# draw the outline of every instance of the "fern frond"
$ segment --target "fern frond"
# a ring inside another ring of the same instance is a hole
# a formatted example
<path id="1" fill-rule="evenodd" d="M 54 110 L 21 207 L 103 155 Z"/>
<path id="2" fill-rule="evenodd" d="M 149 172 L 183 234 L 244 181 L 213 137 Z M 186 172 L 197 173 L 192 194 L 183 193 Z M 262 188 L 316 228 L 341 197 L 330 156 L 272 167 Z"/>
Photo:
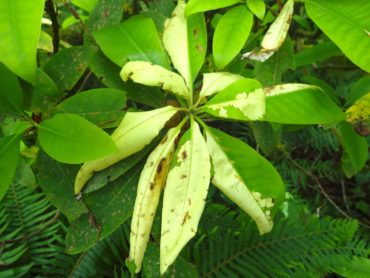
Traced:
<path id="1" fill-rule="evenodd" d="M 201 277 L 306 277 L 315 276 L 332 271 L 334 267 L 342 262 L 351 260 L 353 256 L 366 256 L 367 250 L 363 242 L 359 240 L 352 240 L 357 228 L 357 222 L 350 220 L 335 220 L 326 218 L 320 219 L 310 217 L 306 222 L 286 219 L 276 220 L 273 231 L 260 237 L 257 230 L 252 223 L 238 230 L 241 232 L 236 234 L 234 228 L 222 233 L 218 233 L 212 237 L 206 236 L 200 244 L 195 244 L 191 251 L 191 259 L 197 267 Z M 235 218 L 235 213 L 231 213 L 230 218 Z M 224 218 L 228 218 L 227 213 Z M 220 229 L 225 230 L 225 226 Z"/>

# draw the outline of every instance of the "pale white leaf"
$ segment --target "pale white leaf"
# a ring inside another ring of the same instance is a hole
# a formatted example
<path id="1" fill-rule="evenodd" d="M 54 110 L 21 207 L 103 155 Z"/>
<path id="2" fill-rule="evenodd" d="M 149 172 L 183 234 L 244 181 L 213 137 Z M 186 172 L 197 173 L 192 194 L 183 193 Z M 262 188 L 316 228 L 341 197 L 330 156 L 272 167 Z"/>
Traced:
<path id="1" fill-rule="evenodd" d="M 130 243 L 130 258 L 135 264 L 137 268 L 136 273 L 140 271 L 145 251 L 149 237 L 155 214 L 159 201 L 161 192 L 168 172 L 169 164 L 174 148 L 174 144 L 182 128 L 183 124 L 181 124 L 174 128 L 170 129 L 159 145 L 155 148 L 149 156 L 143 169 L 140 176 L 131 224 Z"/>
<path id="2" fill-rule="evenodd" d="M 159 133 L 169 119 L 177 112 L 177 108 L 171 106 L 167 106 L 162 108 L 146 112 L 127 112 L 125 116 L 120 124 L 111 136 L 118 149 L 118 152 L 108 156 L 92 161 L 83 164 L 78 173 L 75 182 L 75 194 L 78 194 L 82 189 L 85 184 L 92 176 L 94 172 L 102 170 L 135 153 L 141 150 L 153 140 Z"/>
<path id="3" fill-rule="evenodd" d="M 160 270 L 162 275 L 174 261 L 182 249 L 187 243 L 196 233 L 199 221 L 204 208 L 210 180 L 210 160 L 206 144 L 198 126 L 197 122 L 193 122 L 190 130 L 185 134 L 180 142 L 179 149 L 173 159 L 174 164 L 169 173 L 166 184 L 164 194 L 162 216 L 161 241 L 160 252 Z"/>
<path id="4" fill-rule="evenodd" d="M 124 81 L 131 80 L 134 82 L 149 86 L 157 86 L 166 91 L 171 92 L 185 99 L 189 99 L 189 90 L 186 85 L 184 80 L 181 76 L 162 67 L 145 61 L 136 61 L 132 62 L 128 62 L 122 69 L 120 73 L 121 77 Z"/>
<path id="5" fill-rule="evenodd" d="M 227 72 L 216 72 L 212 73 L 207 73 L 203 75 L 203 85 L 198 98 L 202 98 L 210 96 L 215 94 L 216 93 L 221 91 L 231 84 L 238 80 L 243 79 L 244 77 L 240 75 Z"/>
<path id="6" fill-rule="evenodd" d="M 286 84 L 278 85 L 271 87 L 267 87 L 263 89 L 265 93 L 266 97 L 268 97 L 282 94 L 286 94 L 303 90 L 310 89 L 319 89 L 319 87 L 312 85 L 297 83 L 288 83 Z"/>

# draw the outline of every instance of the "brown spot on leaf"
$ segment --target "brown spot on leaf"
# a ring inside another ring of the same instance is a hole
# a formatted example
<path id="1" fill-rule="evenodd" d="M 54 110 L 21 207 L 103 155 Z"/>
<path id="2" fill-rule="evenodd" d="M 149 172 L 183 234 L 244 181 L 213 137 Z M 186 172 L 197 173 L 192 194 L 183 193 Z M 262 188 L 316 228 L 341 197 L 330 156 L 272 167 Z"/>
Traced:
<path id="1" fill-rule="evenodd" d="M 162 145 L 167 142 L 168 138 L 168 136 L 165 136 L 162 140 L 160 144 Z"/>
<path id="2" fill-rule="evenodd" d="M 183 179 L 187 178 L 187 175 L 186 174 L 182 174 L 180 178 Z"/>
<path id="3" fill-rule="evenodd" d="M 189 205 L 191 205 L 191 200 L 192 199 L 188 198 Z"/>
<path id="4" fill-rule="evenodd" d="M 185 161 L 187 157 L 187 153 L 185 149 L 181 154 L 181 156 L 183 160 L 184 161 Z"/>
<path id="5" fill-rule="evenodd" d="M 167 158 L 162 158 L 158 165 L 156 171 L 158 176 L 159 175 L 160 175 L 163 169 L 163 164 L 165 163 L 166 159 Z"/>
<path id="6" fill-rule="evenodd" d="M 197 40 L 198 39 L 199 31 L 196 27 L 193 31 L 193 35 L 195 40 Z"/>
<path id="7" fill-rule="evenodd" d="M 150 190 L 153 190 L 155 186 L 155 184 L 156 183 L 152 182 L 150 184 Z"/>
<path id="8" fill-rule="evenodd" d="M 198 44 L 196 46 L 197 51 L 201 53 L 204 52 L 204 49 L 202 45 Z"/>
<path id="9" fill-rule="evenodd" d="M 185 215 L 184 216 L 183 221 L 181 225 L 184 225 L 187 221 L 188 220 L 192 219 L 191 218 L 191 214 L 190 216 L 189 211 L 186 211 Z"/>

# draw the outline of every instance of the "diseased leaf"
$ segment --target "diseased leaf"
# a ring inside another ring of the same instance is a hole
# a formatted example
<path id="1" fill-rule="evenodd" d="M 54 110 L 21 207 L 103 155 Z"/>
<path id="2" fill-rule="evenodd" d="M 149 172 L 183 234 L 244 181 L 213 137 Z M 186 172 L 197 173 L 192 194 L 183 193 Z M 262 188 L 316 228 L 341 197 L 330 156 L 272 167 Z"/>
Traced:
<path id="1" fill-rule="evenodd" d="M 123 117 L 124 113 L 123 110 L 126 104 L 125 92 L 117 89 L 102 88 L 100 89 L 93 89 L 76 94 L 62 102 L 58 107 L 58 111 L 65 113 L 71 113 L 76 114 L 84 118 L 97 125 L 104 126 L 117 120 Z"/>
<path id="2" fill-rule="evenodd" d="M 213 167 L 215 173 L 211 182 L 234 202 L 255 221 L 261 234 L 269 232 L 272 228 L 271 212 L 273 207 L 283 199 L 284 193 L 284 185 L 279 175 L 273 166 L 269 162 L 250 147 L 241 141 L 222 132 L 213 128 L 207 127 L 206 131 L 208 148 L 210 153 Z"/>
<path id="3" fill-rule="evenodd" d="M 347 121 L 354 125 L 355 125 L 357 131 L 365 136 L 369 135 L 370 133 L 370 91 L 369 93 L 357 100 L 354 105 L 353 105 L 346 111 L 346 115 Z"/>
<path id="4" fill-rule="evenodd" d="M 247 121 L 262 119 L 265 113 L 265 92 L 261 89 L 261 85 L 257 80 L 244 78 L 235 82 L 230 85 L 206 103 L 202 110 L 212 115 L 223 118 Z"/>
<path id="5" fill-rule="evenodd" d="M 253 23 L 253 14 L 249 11 L 245 5 L 239 5 L 229 10 L 220 20 L 216 27 L 215 32 L 213 39 L 213 54 L 215 63 L 217 68 L 221 69 L 228 65 L 231 61 L 242 49 L 250 33 Z"/>
<path id="6" fill-rule="evenodd" d="M 275 53 L 277 49 L 279 49 L 284 42 L 287 35 L 291 20 L 293 12 L 294 0 L 288 0 L 284 6 L 282 10 L 278 16 L 269 28 L 261 43 L 262 48 L 258 51 L 254 51 L 243 54 L 242 58 L 247 58 L 255 60 L 264 62 Z"/>
<path id="7" fill-rule="evenodd" d="M 92 161 L 85 163 L 81 168 L 77 175 L 75 182 L 75 194 L 78 194 L 82 189 L 85 184 L 92 176 L 96 172 L 102 170 L 139 151 L 151 142 L 159 133 L 166 123 L 177 111 L 176 107 L 167 106 L 162 108 L 146 112 L 128 112 L 125 116 L 120 124 L 112 134 L 111 137 L 118 149 L 118 152 L 108 156 Z"/>
<path id="8" fill-rule="evenodd" d="M 340 1 L 332 0 L 306 0 L 305 5 L 308 15 L 317 25 L 344 53 L 352 62 L 364 70 L 370 73 L 370 55 L 369 51 L 370 47 L 370 41 L 369 37 L 370 27 L 370 19 L 368 11 L 370 10 L 370 1 L 366 0 L 358 0 L 354 1 L 350 0 L 344 0 Z"/>
<path id="9" fill-rule="evenodd" d="M 263 120 L 279 123 L 292 124 L 318 124 L 333 123 L 341 121 L 344 119 L 344 114 L 338 106 L 318 87 L 304 84 L 285 84 L 264 89 L 266 96 L 266 113 Z"/>
<path id="10" fill-rule="evenodd" d="M 83 202 L 76 200 L 73 189 L 74 183 L 74 178 L 78 170 L 78 166 L 74 165 L 66 165 L 53 160 L 42 151 L 38 151 L 37 164 L 38 174 L 37 172 L 38 183 L 50 202 L 67 217 L 70 222 L 78 218 L 82 214 L 88 211 Z"/>
<path id="11" fill-rule="evenodd" d="M 108 134 L 103 131 L 88 121 L 83 118 L 73 114 L 56 114 L 53 118 L 43 121 L 38 127 L 38 138 L 41 146 L 48 155 L 57 160 L 64 163 L 77 164 L 96 159 L 117 152 L 117 148 Z"/>
<path id="12" fill-rule="evenodd" d="M 8 113 L 12 114 L 13 112 L 18 114 L 23 112 L 23 93 L 19 83 L 16 77 L 7 67 L 0 63 L 0 112 Z"/>
<path id="13" fill-rule="evenodd" d="M 186 8 L 185 13 L 186 11 L 186 16 L 189 16 L 196 13 L 208 11 L 226 7 L 233 5 L 240 2 L 239 0 L 190 0 L 187 5 Z"/>
<path id="14" fill-rule="evenodd" d="M 0 11 L 0 62 L 4 63 L 8 68 L 23 79 L 33 84 L 35 80 L 37 63 L 36 59 L 37 49 L 41 28 L 41 19 L 43 14 L 44 0 L 25 1 L 21 0 L 1 0 L 0 3 L 1 8 Z"/>
<path id="15" fill-rule="evenodd" d="M 181 76 L 162 67 L 157 65 L 154 65 L 148 62 L 137 61 L 127 63 L 123 68 L 120 74 L 121 77 L 124 81 L 131 80 L 137 83 L 143 84 L 149 86 L 157 86 L 164 90 L 171 92 L 183 98 L 188 99 L 190 98 L 189 90 L 186 85 L 184 80 Z"/>
<path id="16" fill-rule="evenodd" d="M 208 190 L 210 178 L 210 160 L 206 144 L 203 138 L 197 123 L 192 121 L 190 129 L 185 133 L 180 141 L 179 146 L 173 158 L 173 162 L 167 179 L 164 192 L 162 216 L 160 257 L 160 271 L 162 275 L 175 260 L 188 241 L 195 236 L 200 218 L 204 208 Z"/>
<path id="17" fill-rule="evenodd" d="M 116 26 L 107 28 L 94 32 L 93 35 L 96 41 L 105 55 L 115 63 L 121 67 L 129 60 L 134 61 L 145 61 L 168 68 L 169 68 L 168 60 L 163 49 L 155 26 L 153 22 L 150 18 L 140 15 L 132 17 L 129 19 Z"/>
<path id="18" fill-rule="evenodd" d="M 237 74 L 233 74 L 228 72 L 216 72 L 212 73 L 205 73 L 203 76 L 203 85 L 201 90 L 199 94 L 199 98 L 202 98 L 211 96 L 221 91 L 234 82 L 244 78 L 243 76 Z"/>
<path id="19" fill-rule="evenodd" d="M 204 61 L 207 45 L 207 33 L 204 16 L 201 14 L 196 14 L 185 18 L 185 10 L 186 4 L 180 0 L 177 6 L 173 12 L 172 17 L 165 22 L 165 27 L 163 35 L 163 43 L 171 59 L 174 66 L 184 78 L 188 87 L 192 90 L 192 85 Z"/>
<path id="20" fill-rule="evenodd" d="M 20 143 L 19 134 L 15 134 L 17 135 L 12 135 L 4 137 L 0 137 L 0 171 L 1 175 L 0 182 L 0 201 L 4 197 L 13 179 L 16 172 L 17 167 L 19 158 L 20 147 Z"/>
<path id="21" fill-rule="evenodd" d="M 136 264 L 136 274 L 141 270 L 141 266 L 149 237 L 154 218 L 159 201 L 161 192 L 166 179 L 176 140 L 182 128 L 182 124 L 169 130 L 167 134 L 162 140 L 160 144 L 155 148 L 149 156 L 141 173 L 137 191 L 133 215 L 131 223 L 130 246 L 130 259 Z"/>

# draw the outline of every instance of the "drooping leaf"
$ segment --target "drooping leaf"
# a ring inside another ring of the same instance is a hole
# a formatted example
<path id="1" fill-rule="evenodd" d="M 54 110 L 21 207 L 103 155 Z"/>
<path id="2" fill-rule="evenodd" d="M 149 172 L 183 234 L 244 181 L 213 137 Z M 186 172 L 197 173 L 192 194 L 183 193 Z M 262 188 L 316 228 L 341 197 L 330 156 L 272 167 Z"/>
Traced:
<path id="1" fill-rule="evenodd" d="M 44 71 L 51 77 L 61 92 L 72 89 L 73 87 L 82 76 L 87 68 L 91 54 L 90 50 L 81 46 L 75 46 L 62 50 L 52 57 L 44 67 Z"/>
<path id="2" fill-rule="evenodd" d="M 212 73 L 205 73 L 203 76 L 203 85 L 201 90 L 199 94 L 199 98 L 202 98 L 211 96 L 221 91 L 234 82 L 244 78 L 243 76 L 237 74 L 233 74 L 228 72 L 216 72 Z"/>
<path id="3" fill-rule="evenodd" d="M 53 118 L 43 121 L 38 127 L 38 138 L 41 146 L 48 155 L 61 162 L 75 164 L 86 162 L 117 152 L 117 148 L 108 134 L 103 131 L 88 121 L 81 117 L 73 114 L 56 114 Z"/>
<path id="4" fill-rule="evenodd" d="M 94 246 L 98 240 L 102 240 L 113 232 L 131 216 L 133 209 L 137 183 L 139 178 L 141 167 L 136 167 L 127 173 L 101 189 L 84 195 L 83 201 L 91 211 L 87 214 L 84 214 L 72 223 L 67 232 L 66 243 L 67 253 L 74 254 L 82 252 Z"/>
<path id="5" fill-rule="evenodd" d="M 128 20 L 116 26 L 107 28 L 94 32 L 93 35 L 96 41 L 105 55 L 115 63 L 121 67 L 129 60 L 132 61 L 145 61 L 168 68 L 169 68 L 169 64 L 163 49 L 155 26 L 153 22 L 150 18 L 140 15 L 132 17 Z"/>
<path id="6" fill-rule="evenodd" d="M 185 18 L 185 12 L 186 4 L 181 0 L 173 12 L 172 17 L 165 22 L 165 27 L 163 35 L 163 43 L 171 59 L 174 66 L 184 78 L 188 87 L 192 90 L 192 85 L 204 61 L 207 47 L 207 31 L 203 14 L 196 14 Z"/>
<path id="7" fill-rule="evenodd" d="M 214 116 L 229 119 L 241 120 L 245 121 L 262 119 L 265 113 L 265 92 L 261 89 L 261 85 L 257 80 L 244 78 L 233 83 L 227 87 L 206 103 L 202 108 L 202 110 Z"/>
<path id="8" fill-rule="evenodd" d="M 173 158 L 173 162 L 166 182 L 164 193 L 162 215 L 160 257 L 160 271 L 162 275 L 174 261 L 180 252 L 190 239 L 195 236 L 200 218 L 204 208 L 210 180 L 210 160 L 206 144 L 197 123 L 192 121 L 190 129 L 185 133 L 180 141 L 179 146 Z"/>
<path id="9" fill-rule="evenodd" d="M 86 183 L 92 176 L 96 172 L 102 170 L 127 157 L 141 150 L 155 138 L 166 123 L 177 111 L 176 107 L 167 106 L 162 108 L 146 112 L 128 112 L 125 116 L 120 124 L 111 136 L 113 141 L 118 148 L 118 152 L 108 156 L 92 161 L 85 163 L 81 168 L 77 175 L 75 182 L 75 193 L 78 194 Z"/>
<path id="10" fill-rule="evenodd" d="M 278 16 L 269 28 L 261 43 L 262 48 L 258 51 L 254 51 L 243 54 L 243 58 L 247 58 L 263 62 L 273 55 L 281 46 L 284 42 L 287 35 L 291 20 L 293 12 L 294 0 L 288 0 L 285 4 L 283 8 Z"/>
<path id="11" fill-rule="evenodd" d="M 0 11 L 0 62 L 4 63 L 9 69 L 22 78 L 30 83 L 34 83 L 36 74 L 36 69 L 37 65 L 36 60 L 36 56 L 41 27 L 41 19 L 43 14 L 44 0 L 27 1 L 17 0 L 1 0 L 0 3 L 1 8 Z"/>
<path id="12" fill-rule="evenodd" d="M 58 107 L 58 111 L 65 113 L 71 113 L 76 114 L 84 118 L 97 125 L 103 126 L 107 124 L 115 121 L 123 117 L 124 113 L 123 110 L 125 106 L 126 99 L 125 96 L 125 92 L 117 89 L 102 88 L 100 89 L 93 89 L 76 94 L 62 102 Z"/>
<path id="13" fill-rule="evenodd" d="M 263 120 L 279 123 L 292 124 L 321 124 L 338 122 L 344 119 L 344 114 L 338 106 L 318 87 L 304 84 L 285 84 L 264 89 L 266 96 L 266 113 Z"/>
<path id="14" fill-rule="evenodd" d="M 265 5 L 264 0 L 247 0 L 246 2 L 248 7 L 253 13 L 254 14 L 262 21 L 265 15 L 265 9 L 266 9 Z"/>
<path id="15" fill-rule="evenodd" d="M 167 135 L 163 138 L 161 142 L 152 152 L 149 156 L 141 173 L 137 191 L 133 215 L 131 223 L 130 246 L 130 259 L 136 264 L 136 274 L 141 270 L 141 266 L 149 237 L 154 218 L 159 201 L 161 192 L 166 179 L 175 145 L 174 144 L 181 130 L 182 125 L 180 125 L 168 131 Z"/>
<path id="16" fill-rule="evenodd" d="M 305 5 L 308 15 L 323 32 L 337 45 L 352 62 L 364 70 L 370 73 L 370 54 L 368 50 L 370 49 L 370 41 L 369 37 L 370 27 L 370 18 L 368 12 L 370 9 L 370 2 L 366 0 L 359 0 L 355 1 L 347 0 L 340 1 L 332 0 L 306 0 Z"/>
<path id="17" fill-rule="evenodd" d="M 74 178 L 78 170 L 78 166 L 66 165 L 53 160 L 42 151 L 38 151 L 37 164 L 38 174 L 37 172 L 38 183 L 51 203 L 66 216 L 69 221 L 72 221 L 78 218 L 82 214 L 87 212 L 87 209 L 83 203 L 83 202 L 77 200 L 74 194 L 73 188 L 74 182 Z"/>
<path id="18" fill-rule="evenodd" d="M 0 112 L 9 113 L 22 113 L 23 109 L 23 95 L 22 90 L 18 81 L 16 77 L 7 67 L 0 63 Z"/>
<path id="19" fill-rule="evenodd" d="M 213 39 L 213 55 L 215 63 L 217 68 L 221 69 L 228 65 L 231 61 L 241 50 L 246 42 L 251 30 L 253 23 L 253 16 L 252 14 L 245 5 L 240 5 L 231 9 L 223 16 L 219 22 L 216 27 L 215 32 Z"/>
<path id="20" fill-rule="evenodd" d="M 213 128 L 207 127 L 206 131 L 208 148 L 210 153 L 215 174 L 212 179 L 212 183 L 234 202 L 244 211 L 251 216 L 256 223 L 261 234 L 271 231 L 272 226 L 271 211 L 273 206 L 282 201 L 284 194 L 284 185 L 279 175 L 273 166 L 253 149 L 243 142 L 225 133 Z"/>
<path id="21" fill-rule="evenodd" d="M 233 5 L 240 2 L 239 0 L 190 0 L 187 5 L 185 10 L 186 16 L 189 16 L 196 13 L 208 11 L 226 7 Z"/>
<path id="22" fill-rule="evenodd" d="M 344 151 L 342 158 L 342 168 L 344 172 L 347 177 L 351 177 L 363 168 L 368 158 L 368 147 L 367 143 L 366 138 L 360 136 L 354 131 L 352 126 L 348 123 L 343 121 L 338 125 L 336 129 L 342 144 Z"/>
<path id="23" fill-rule="evenodd" d="M 19 151 L 20 153 L 19 146 L 20 142 L 18 133 L 17 135 L 12 135 L 4 137 L 0 137 L 0 171 L 1 175 L 0 182 L 0 201 L 4 197 L 11 183 L 16 172 L 18 162 L 19 158 Z"/>
<path id="24" fill-rule="evenodd" d="M 162 67 L 157 65 L 154 65 L 148 62 L 140 61 L 127 63 L 123 68 L 120 74 L 121 77 L 124 81 L 131 80 L 137 83 L 143 84 L 149 86 L 157 86 L 164 90 L 171 92 L 183 98 L 188 99 L 190 98 L 189 90 L 186 85 L 184 80 L 181 76 Z"/>

